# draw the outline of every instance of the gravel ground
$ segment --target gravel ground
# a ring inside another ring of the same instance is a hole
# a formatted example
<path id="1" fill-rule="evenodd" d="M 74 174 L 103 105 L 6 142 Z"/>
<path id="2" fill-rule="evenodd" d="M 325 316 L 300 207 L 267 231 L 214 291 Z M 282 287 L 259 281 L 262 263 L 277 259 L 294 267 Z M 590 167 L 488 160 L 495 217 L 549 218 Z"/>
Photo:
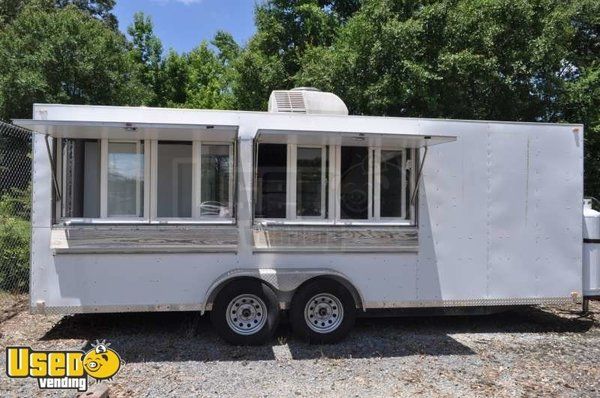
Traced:
<path id="1" fill-rule="evenodd" d="M 310 346 L 291 337 L 288 325 L 282 325 L 272 343 L 262 347 L 234 347 L 224 344 L 213 332 L 208 318 L 189 313 L 120 314 L 116 315 L 36 316 L 28 314 L 23 305 L 4 307 L 0 304 L 0 349 L 13 345 L 29 345 L 36 349 L 88 349 L 96 339 L 108 339 L 126 363 L 112 381 L 108 382 L 111 396 L 160 396 L 295 397 L 309 396 L 380 397 L 403 396 L 600 396 L 600 326 L 590 317 L 578 318 L 579 306 L 551 307 L 527 307 L 499 314 L 478 316 L 375 318 L 359 319 L 351 335 L 340 344 L 328 346 Z M 6 357 L 1 354 L 0 396 L 75 396 L 74 390 L 48 392 L 39 390 L 34 379 L 9 380 L 4 372 Z M 597 318 L 600 313 L 600 303 L 592 303 L 592 309 Z"/>

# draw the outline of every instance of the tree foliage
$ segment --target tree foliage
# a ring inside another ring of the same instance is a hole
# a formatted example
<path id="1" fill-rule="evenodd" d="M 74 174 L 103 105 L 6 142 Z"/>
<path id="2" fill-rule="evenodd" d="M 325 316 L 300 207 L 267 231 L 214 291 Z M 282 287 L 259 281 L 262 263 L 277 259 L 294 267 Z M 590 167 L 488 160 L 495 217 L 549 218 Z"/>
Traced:
<path id="1" fill-rule="evenodd" d="M 42 10 L 48 10 L 52 8 L 64 8 L 71 5 L 86 13 L 90 16 L 104 21 L 109 27 L 116 30 L 118 25 L 117 20 L 112 11 L 117 0 L 0 0 L 0 29 L 13 21 L 16 16 L 20 13 L 25 6 L 35 7 Z"/>
<path id="2" fill-rule="evenodd" d="M 265 110 L 271 90 L 310 85 L 339 94 L 355 114 L 584 123 L 586 127 L 586 194 L 600 195 L 600 3 L 596 0 L 324 0 L 264 0 L 255 6 L 256 32 L 242 48 L 227 32 L 217 32 L 212 41 L 203 41 L 188 53 L 165 51 L 149 17 L 137 13 L 126 37 L 118 32 L 113 0 L 0 0 L 0 71 L 0 118 L 27 116 L 33 102 L 132 104 L 177 107 Z"/>
<path id="3" fill-rule="evenodd" d="M 112 11 L 116 3 L 116 0 L 54 0 L 55 6 L 59 8 L 63 8 L 72 5 L 83 11 L 88 13 L 91 16 L 99 19 L 105 22 L 110 28 L 117 29 L 118 24 L 117 20 Z"/>
<path id="4" fill-rule="evenodd" d="M 312 47 L 304 54 L 301 71 L 294 76 L 295 84 L 312 84 L 341 93 L 354 113 L 505 120 L 560 121 L 564 114 L 563 95 L 573 79 L 578 81 L 588 62 L 581 63 L 577 55 L 576 36 L 583 33 L 576 28 L 579 15 L 569 3 L 551 0 L 480 0 L 403 2 L 385 0 L 381 1 L 366 1 L 361 10 L 343 27 L 332 45 Z"/>
<path id="5" fill-rule="evenodd" d="M 294 84 L 294 77 L 301 67 L 301 60 L 307 48 L 331 45 L 336 36 L 337 29 L 359 8 L 359 0 L 299 0 L 295 1 L 283 0 L 272 0 L 256 5 L 255 16 L 257 31 L 241 54 L 235 65 L 238 77 L 233 88 L 239 108 L 247 109 L 265 109 L 269 93 L 275 89 L 291 88 Z"/>
<path id="6" fill-rule="evenodd" d="M 338 93 L 347 103 L 352 113 L 362 114 L 500 120 L 585 123 L 586 127 L 586 194 L 600 195 L 600 64 L 600 2 L 590 0 L 565 2 L 557 0 L 456 0 L 422 1 L 365 0 L 361 9 L 341 27 L 331 45 L 310 46 L 301 58 L 301 68 L 292 78 L 296 85 L 311 85 Z"/>
<path id="7" fill-rule="evenodd" d="M 134 15 L 134 22 L 128 29 L 132 46 L 131 52 L 136 68 L 135 72 L 147 89 L 143 101 L 146 105 L 157 106 L 230 109 L 235 106 L 231 89 L 234 72 L 232 63 L 238 56 L 241 49 L 229 33 L 218 31 L 211 42 L 203 41 L 189 53 L 179 54 L 171 49 L 165 57 L 161 41 L 154 33 L 152 20 L 141 12 Z"/>
<path id="8" fill-rule="evenodd" d="M 29 217 L 31 206 L 30 200 L 31 196 L 31 185 L 27 189 L 10 192 L 5 192 L 0 195 L 0 291 L 7 291 L 15 293 L 21 293 L 28 291 L 31 228 Z"/>
<path id="9" fill-rule="evenodd" d="M 28 117 L 31 113 L 31 106 L 33 102 L 100 104 L 139 104 L 139 93 L 144 87 L 131 78 L 132 63 L 127 52 L 127 42 L 121 34 L 110 29 L 100 20 L 91 17 L 86 13 L 73 6 L 62 8 L 41 9 L 35 6 L 26 6 L 5 30 L 0 32 L 0 112 L 1 118 Z"/>
<path id="10" fill-rule="evenodd" d="M 164 65 L 163 58 L 163 48 L 161 40 L 154 33 L 151 18 L 138 11 L 134 16 L 134 22 L 126 29 L 131 38 L 131 54 L 133 61 L 134 73 L 142 83 L 146 90 L 141 100 L 143 104 L 154 106 L 162 105 L 162 99 L 164 95 L 163 78 L 162 70 Z"/>

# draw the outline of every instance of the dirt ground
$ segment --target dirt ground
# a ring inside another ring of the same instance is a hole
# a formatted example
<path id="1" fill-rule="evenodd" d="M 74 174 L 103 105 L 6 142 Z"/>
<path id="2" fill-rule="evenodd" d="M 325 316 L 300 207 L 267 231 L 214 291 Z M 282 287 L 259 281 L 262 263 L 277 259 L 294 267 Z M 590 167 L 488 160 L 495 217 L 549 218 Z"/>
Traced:
<path id="1" fill-rule="evenodd" d="M 600 303 L 592 303 L 593 316 L 579 317 L 580 306 L 550 307 L 526 307 L 498 314 L 477 316 L 374 318 L 359 319 L 353 333 L 342 343 L 329 346 L 311 346 L 292 338 L 288 325 L 282 324 L 273 342 L 261 347 L 232 347 L 222 342 L 215 334 L 208 319 L 191 313 L 157 313 L 102 315 L 48 316 L 30 315 L 22 299 L 0 306 L 0 347 L 4 353 L 5 346 L 30 346 L 35 349 L 89 349 L 96 339 L 107 339 L 126 363 L 108 385 L 111 397 L 130 396 L 176 396 L 279 397 L 320 396 L 369 397 L 415 396 L 600 396 L 600 327 L 593 317 L 600 317 Z M 7 358 L 1 354 L 0 396 L 76 396 L 75 390 L 41 391 L 33 379 L 8 379 L 5 372 Z"/>

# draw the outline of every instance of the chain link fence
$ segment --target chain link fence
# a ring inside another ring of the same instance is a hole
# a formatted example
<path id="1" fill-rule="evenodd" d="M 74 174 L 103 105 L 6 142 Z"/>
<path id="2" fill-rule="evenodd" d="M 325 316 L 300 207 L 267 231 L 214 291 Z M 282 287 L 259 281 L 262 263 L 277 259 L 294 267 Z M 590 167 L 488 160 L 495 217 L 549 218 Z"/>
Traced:
<path id="1" fill-rule="evenodd" d="M 31 178 L 31 132 L 6 122 L 0 121 L 0 312 L 4 313 L 11 310 L 15 305 L 25 305 L 29 286 L 30 248 Z"/>

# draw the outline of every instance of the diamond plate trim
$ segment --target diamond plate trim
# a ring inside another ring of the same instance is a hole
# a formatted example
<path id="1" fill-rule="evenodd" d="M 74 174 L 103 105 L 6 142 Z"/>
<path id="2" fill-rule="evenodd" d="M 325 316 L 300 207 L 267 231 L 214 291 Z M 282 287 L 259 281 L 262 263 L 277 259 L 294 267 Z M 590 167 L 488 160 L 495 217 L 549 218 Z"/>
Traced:
<path id="1" fill-rule="evenodd" d="M 450 300 L 432 300 L 392 302 L 376 301 L 365 303 L 364 309 L 401 308 L 478 307 L 493 306 L 538 305 L 542 304 L 551 305 L 570 304 L 574 302 L 573 297 L 543 297 L 541 298 L 517 298 Z M 58 315 L 92 313 L 109 313 L 142 312 L 204 311 L 212 309 L 210 304 L 163 304 L 161 305 L 120 305 L 98 306 L 59 306 L 51 307 L 40 305 L 36 307 L 31 306 L 31 314 Z"/>
<path id="2" fill-rule="evenodd" d="M 568 297 L 551 297 L 529 298 L 510 298 L 482 299 L 445 300 L 429 300 L 409 301 L 393 302 L 377 301 L 367 302 L 365 305 L 366 308 L 425 308 L 448 307 L 506 306 L 519 305 L 536 305 L 543 304 L 554 305 L 574 303 L 576 300 L 570 296 Z"/>

